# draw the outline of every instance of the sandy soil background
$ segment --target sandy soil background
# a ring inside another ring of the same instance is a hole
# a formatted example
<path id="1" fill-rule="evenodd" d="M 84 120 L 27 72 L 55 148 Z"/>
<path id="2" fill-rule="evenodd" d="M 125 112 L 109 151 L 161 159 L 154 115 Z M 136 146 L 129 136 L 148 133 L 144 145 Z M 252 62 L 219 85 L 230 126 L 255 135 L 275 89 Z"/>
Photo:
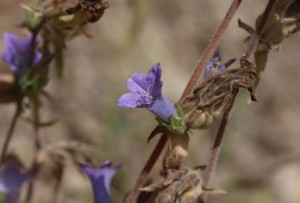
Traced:
<path id="1" fill-rule="evenodd" d="M 54 74 L 47 89 L 54 99 L 52 103 L 46 102 L 41 119 L 59 118 L 60 122 L 56 125 L 42 130 L 44 144 L 49 145 L 59 142 L 69 142 L 75 140 L 89 145 L 99 161 L 111 160 L 115 163 L 123 163 L 126 167 L 117 173 L 112 182 L 112 202 L 121 202 L 123 195 L 133 185 L 157 140 L 156 138 L 148 145 L 146 139 L 156 123 L 153 116 L 145 110 L 133 109 L 118 109 L 117 101 L 121 94 L 126 92 L 125 82 L 128 75 L 137 72 L 147 72 L 153 63 L 160 62 L 163 69 L 164 92 L 172 102 L 177 102 L 204 49 L 229 6 L 231 0 L 191 0 L 187 1 L 175 0 L 156 1 L 110 0 L 111 6 L 99 22 L 89 27 L 95 34 L 94 40 L 81 36 L 68 43 L 66 53 L 66 79 L 60 80 Z M 258 103 L 246 104 L 248 96 L 246 91 L 241 91 L 231 116 L 218 165 L 212 183 L 225 189 L 229 194 L 210 196 L 208 202 L 281 203 L 300 203 L 300 107 L 300 77 L 299 66 L 300 34 L 291 37 L 283 43 L 279 52 L 271 52 L 268 65 L 257 91 Z M 267 0 L 245 1 L 235 16 L 220 45 L 220 50 L 224 60 L 240 57 L 245 47 L 244 40 L 247 34 L 237 26 L 238 17 L 253 25 L 257 16 L 262 12 Z M 70 203 L 92 202 L 92 194 L 88 180 L 79 174 L 72 166 L 68 166 L 58 198 L 59 202 Z M 216 132 L 218 121 L 208 130 L 197 130 L 192 133 L 190 147 L 190 156 L 186 164 L 190 166 L 205 164 Z M 23 33 L 16 26 L 24 16 L 24 12 L 17 6 L 22 1 L 12 0 L 0 1 L 0 34 L 7 32 Z M 34 152 L 31 127 L 20 120 L 10 148 L 19 154 L 26 164 L 30 163 Z M 45 177 L 40 181 L 34 197 L 34 202 L 51 202 L 51 182 Z M 0 140 L 1 146 L 13 112 L 13 105 L 0 106 Z M 9 71 L 7 65 L 0 61 L 1 72 Z M 160 166 L 158 162 L 152 175 L 157 175 Z M 1 43 L 0 52 L 5 50 Z"/>

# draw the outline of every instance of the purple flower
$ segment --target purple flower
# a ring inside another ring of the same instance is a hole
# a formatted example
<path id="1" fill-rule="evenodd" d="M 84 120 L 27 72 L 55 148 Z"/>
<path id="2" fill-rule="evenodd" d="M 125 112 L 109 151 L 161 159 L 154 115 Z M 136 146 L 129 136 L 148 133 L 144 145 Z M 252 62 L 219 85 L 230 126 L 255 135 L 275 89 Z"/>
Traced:
<path id="1" fill-rule="evenodd" d="M 175 118 L 179 118 L 178 117 L 176 110 L 169 100 L 162 94 L 162 86 L 161 73 L 162 75 L 161 67 L 159 63 L 157 63 L 149 70 L 148 74 L 140 73 L 136 73 L 130 76 L 126 84 L 127 87 L 131 92 L 126 93 L 121 96 L 118 101 L 118 106 L 122 108 L 145 108 L 147 109 L 158 117 L 168 122 L 171 115 L 172 114 Z"/>
<path id="2" fill-rule="evenodd" d="M 19 165 L 14 163 L 10 163 L 6 165 L 4 169 L 0 175 L 0 191 L 4 192 L 5 194 L 5 202 L 8 203 L 16 203 L 18 202 L 19 192 L 23 184 L 29 180 L 30 180 L 30 177 L 23 173 L 22 173 Z"/>
<path id="3" fill-rule="evenodd" d="M 107 161 L 99 168 L 95 168 L 87 164 L 80 164 L 80 167 L 83 172 L 87 175 L 91 182 L 93 190 L 94 196 L 94 202 L 97 203 L 109 203 L 110 201 L 110 186 L 111 180 L 114 175 L 116 171 L 122 167 L 122 165 L 112 166 L 112 162 Z"/>
<path id="4" fill-rule="evenodd" d="M 212 58 L 208 63 L 206 66 L 204 74 L 204 78 L 207 78 L 213 71 L 217 69 L 219 73 L 221 73 L 227 69 L 231 64 L 235 62 L 235 59 L 231 59 L 226 62 L 227 63 L 222 63 L 221 61 L 221 57 L 219 52 L 215 52 Z"/>
<path id="5" fill-rule="evenodd" d="M 4 42 L 4 46 L 6 47 L 6 51 L 2 54 L 2 58 L 6 63 L 10 64 L 11 69 L 18 77 L 22 77 L 26 72 L 32 65 L 35 65 L 41 60 L 42 56 L 41 52 L 35 51 L 32 59 L 33 60 L 31 63 L 31 45 L 32 35 L 30 35 L 23 39 L 21 39 L 17 36 L 11 33 L 5 33 L 3 38 Z M 34 44 L 34 48 L 35 50 L 39 42 L 39 37 L 37 37 Z"/>

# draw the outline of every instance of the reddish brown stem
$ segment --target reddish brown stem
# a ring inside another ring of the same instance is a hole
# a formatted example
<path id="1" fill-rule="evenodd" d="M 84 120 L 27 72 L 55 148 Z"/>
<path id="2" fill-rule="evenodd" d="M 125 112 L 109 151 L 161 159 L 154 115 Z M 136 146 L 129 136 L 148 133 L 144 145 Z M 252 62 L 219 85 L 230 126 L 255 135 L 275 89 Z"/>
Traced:
<path id="1" fill-rule="evenodd" d="M 234 100 L 233 101 L 231 105 L 227 111 L 224 114 L 221 121 L 217 134 L 216 138 L 213 145 L 208 163 L 203 180 L 203 185 L 204 187 L 208 187 L 210 180 L 216 166 L 217 160 L 219 156 L 220 148 L 222 141 L 223 136 L 226 128 L 230 112 L 234 102 Z M 199 203 L 204 203 L 206 199 L 206 195 L 204 194 L 202 194 L 199 199 Z M 234 99 L 238 91 L 236 91 L 234 97 Z"/>
<path id="2" fill-rule="evenodd" d="M 136 202 L 139 192 L 139 188 L 144 184 L 144 182 L 155 163 L 162 151 L 168 139 L 168 135 L 164 133 L 160 138 L 149 159 L 144 167 L 135 184 L 133 188 L 130 192 L 126 198 L 124 202 L 127 203 L 131 203 Z"/>
<path id="3" fill-rule="evenodd" d="M 216 166 L 218 157 L 219 155 L 220 149 L 224 134 L 227 124 L 229 115 L 232 107 L 234 103 L 233 99 L 232 105 L 228 111 L 224 113 L 218 131 L 216 138 L 213 145 L 208 164 L 204 177 L 203 181 L 203 185 L 204 187 L 208 187 L 211 177 Z M 246 58 L 249 59 L 251 55 L 252 55 L 258 44 L 261 36 L 263 32 L 264 27 L 269 17 L 276 2 L 276 0 L 270 0 L 267 6 L 257 27 L 255 32 L 252 35 L 250 42 L 247 47 L 247 49 L 245 52 Z M 202 194 L 199 199 L 199 203 L 204 203 L 206 199 L 206 195 Z M 234 98 L 235 100 L 235 95 Z"/>
<path id="4" fill-rule="evenodd" d="M 242 1 L 243 0 L 234 0 L 231 5 L 225 16 L 223 20 L 219 26 L 212 39 L 206 48 L 198 64 L 197 68 L 196 68 L 181 97 L 181 100 L 189 95 L 192 91 L 201 73 L 206 65 L 212 57 L 216 49 L 220 42 L 222 37 L 228 26 L 239 6 Z"/>
<path id="5" fill-rule="evenodd" d="M 16 103 L 16 110 L 15 112 L 12 120 L 8 131 L 6 136 L 5 139 L 1 153 L 0 164 L 2 163 L 5 157 L 7 152 L 8 146 L 12 137 L 14 130 L 16 126 L 17 121 L 22 109 L 21 107 L 22 99 L 23 98 L 19 98 L 17 102 Z"/>
<path id="6" fill-rule="evenodd" d="M 38 94 L 37 94 L 31 97 L 32 108 L 33 122 L 34 139 L 36 151 L 32 166 L 32 171 L 35 171 L 35 175 L 37 174 L 39 169 L 37 163 L 36 165 L 36 160 L 39 153 L 42 147 L 41 137 L 39 123 L 40 123 L 39 110 L 40 107 L 38 99 Z M 35 54 L 35 50 L 37 47 L 35 46 L 36 40 L 39 34 L 39 33 L 43 26 L 45 21 L 45 18 L 43 18 L 37 27 L 31 30 L 32 34 L 31 44 L 30 57 L 31 66 L 35 65 L 33 63 Z M 36 180 L 32 179 L 28 186 L 27 191 L 25 198 L 25 203 L 30 203 L 32 199 L 32 196 L 34 192 L 34 185 L 35 181 Z"/>

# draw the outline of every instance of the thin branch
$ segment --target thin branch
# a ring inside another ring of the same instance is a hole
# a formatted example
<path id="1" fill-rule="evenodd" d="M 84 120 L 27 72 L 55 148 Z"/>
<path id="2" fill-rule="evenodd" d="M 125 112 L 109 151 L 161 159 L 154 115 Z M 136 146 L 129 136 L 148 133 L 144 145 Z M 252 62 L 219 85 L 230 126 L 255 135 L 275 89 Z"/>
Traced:
<path id="1" fill-rule="evenodd" d="M 32 106 L 33 124 L 34 138 L 36 153 L 33 161 L 31 170 L 34 171 L 33 175 L 37 174 L 39 169 L 37 164 L 36 163 L 37 158 L 42 146 L 41 141 L 40 127 L 39 124 L 40 123 L 39 110 L 40 107 L 38 99 L 38 93 L 35 93 L 37 94 L 30 98 L 31 100 Z M 39 23 L 37 27 L 36 27 L 31 30 L 32 34 L 31 44 L 30 57 L 31 66 L 34 65 L 33 62 L 35 54 L 36 44 L 36 40 L 40 31 L 42 28 L 45 22 L 45 18 L 42 18 L 41 22 Z M 28 186 L 27 191 L 25 198 L 25 203 L 30 203 L 31 201 L 34 190 L 34 181 L 35 183 L 34 177 L 31 182 L 30 182 Z"/>
<path id="2" fill-rule="evenodd" d="M 41 148 L 42 146 L 41 141 L 41 137 L 39 124 L 40 122 L 39 109 L 40 107 L 39 102 L 37 96 L 34 96 L 32 103 L 33 103 L 33 110 L 32 108 L 33 114 L 33 127 L 35 138 L 35 145 L 37 153 Z"/>
<path id="3" fill-rule="evenodd" d="M 234 99 L 232 105 L 228 111 L 224 113 L 218 131 L 216 138 L 213 145 L 208 164 L 204 177 L 203 181 L 203 185 L 204 187 L 208 187 L 212 174 L 216 166 L 218 157 L 219 155 L 221 145 L 226 127 L 227 127 L 228 118 L 232 107 L 234 103 Z M 258 44 L 261 36 L 263 32 L 264 27 L 269 17 L 276 2 L 276 0 L 270 0 L 260 20 L 255 32 L 252 35 L 250 42 L 247 47 L 247 50 L 245 51 L 245 55 L 247 59 L 249 59 L 251 55 L 252 55 Z M 199 203 L 204 203 L 206 199 L 206 194 L 202 194 L 199 199 Z"/>
<path id="4" fill-rule="evenodd" d="M 197 68 L 196 68 L 181 97 L 181 100 L 188 96 L 192 91 L 201 73 L 206 65 L 212 57 L 216 49 L 220 42 L 222 37 L 233 17 L 239 6 L 242 1 L 243 0 L 233 0 L 233 1 L 223 20 L 219 26 L 212 39 L 206 48 L 198 64 Z"/>
<path id="5" fill-rule="evenodd" d="M 269 0 L 269 1 L 260 20 L 259 21 L 258 25 L 255 31 L 252 35 L 246 50 L 245 53 L 247 59 L 248 60 L 255 50 L 258 44 L 262 34 L 264 30 L 265 25 L 269 18 L 273 8 L 276 3 L 276 0 Z"/>
<path id="6" fill-rule="evenodd" d="M 131 203 L 136 202 L 136 200 L 139 194 L 139 189 L 144 183 L 147 177 L 158 158 L 167 142 L 168 138 L 168 135 L 164 133 L 163 133 L 160 138 L 160 139 L 157 144 L 149 158 L 147 162 L 137 180 L 133 188 L 128 195 L 125 200 L 124 203 Z"/>
<path id="7" fill-rule="evenodd" d="M 37 94 L 31 98 L 32 105 L 33 119 L 33 129 L 34 133 L 35 149 L 36 151 L 34 159 L 32 164 L 31 171 L 35 178 L 39 170 L 39 165 L 37 164 L 36 163 L 38 155 L 42 147 L 41 137 L 39 124 L 40 122 L 39 109 L 40 107 Z M 31 201 L 34 190 L 35 179 L 33 178 L 31 182 L 29 183 L 26 195 L 25 202 L 26 203 L 30 203 Z"/>
<path id="8" fill-rule="evenodd" d="M 213 55 L 219 43 L 231 20 L 233 16 L 237 10 L 242 0 L 234 0 L 232 3 L 223 20 L 219 26 L 211 41 L 209 43 L 202 56 L 196 69 L 195 70 L 180 99 L 181 100 L 187 96 L 191 93 L 202 71 Z M 149 173 L 154 165 L 166 144 L 169 137 L 163 134 L 160 139 L 146 164 L 138 178 L 133 189 L 129 193 L 124 202 L 127 203 L 135 203 L 139 193 L 138 189 L 142 186 Z"/>
<path id="9" fill-rule="evenodd" d="M 219 157 L 220 148 L 225 130 L 227 125 L 230 112 L 234 103 L 235 98 L 238 91 L 236 91 L 234 97 L 233 96 L 233 101 L 230 107 L 229 108 L 224 114 L 221 121 L 217 134 L 216 138 L 213 145 L 207 167 L 206 168 L 205 173 L 203 179 L 203 185 L 204 187 L 208 187 L 210 180 L 216 166 L 218 157 Z M 204 203 L 206 199 L 206 194 L 202 194 L 199 199 L 199 203 Z"/>
<path id="10" fill-rule="evenodd" d="M 22 100 L 22 98 L 19 98 L 16 103 L 16 109 L 10 125 L 9 129 L 5 138 L 5 139 L 2 150 L 1 149 L 1 154 L 0 163 L 2 163 L 3 162 L 6 155 L 9 144 L 13 134 L 14 130 L 15 129 L 18 118 L 22 110 L 21 106 Z"/>

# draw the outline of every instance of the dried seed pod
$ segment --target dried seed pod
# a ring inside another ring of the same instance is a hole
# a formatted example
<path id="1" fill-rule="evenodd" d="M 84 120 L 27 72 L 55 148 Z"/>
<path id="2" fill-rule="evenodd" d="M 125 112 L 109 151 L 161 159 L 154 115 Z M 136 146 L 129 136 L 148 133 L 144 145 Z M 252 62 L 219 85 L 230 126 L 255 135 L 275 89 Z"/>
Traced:
<path id="1" fill-rule="evenodd" d="M 180 103 L 178 104 L 184 113 L 184 119 L 189 128 L 199 128 L 201 129 L 209 127 L 212 123 L 215 116 L 228 110 L 231 105 L 236 93 L 240 87 L 245 88 L 250 92 L 251 98 L 253 101 L 257 101 L 254 95 L 256 76 L 255 69 L 254 65 L 244 58 L 241 58 L 241 68 L 235 69 L 227 70 L 222 73 L 216 73 L 211 75 L 203 82 L 194 89 L 193 94 L 189 96 Z"/>
<path id="2" fill-rule="evenodd" d="M 195 201 L 202 193 L 226 193 L 222 190 L 217 188 L 207 188 L 203 187 L 202 183 L 202 179 L 199 174 L 197 170 L 194 170 L 187 167 L 183 167 L 178 169 L 169 169 L 165 175 L 166 176 L 160 176 L 149 185 L 141 189 L 144 192 L 140 193 L 145 197 L 145 193 L 149 193 L 146 199 L 143 199 L 143 202 L 170 203 L 191 203 Z"/>
<path id="3" fill-rule="evenodd" d="M 80 11 L 85 11 L 86 13 L 86 18 L 87 22 L 92 23 L 96 22 L 97 21 L 101 18 L 104 13 L 104 10 L 110 7 L 108 1 L 104 0 L 79 0 L 79 3 L 75 6 L 66 10 L 66 12 L 70 14 L 74 14 Z"/>

